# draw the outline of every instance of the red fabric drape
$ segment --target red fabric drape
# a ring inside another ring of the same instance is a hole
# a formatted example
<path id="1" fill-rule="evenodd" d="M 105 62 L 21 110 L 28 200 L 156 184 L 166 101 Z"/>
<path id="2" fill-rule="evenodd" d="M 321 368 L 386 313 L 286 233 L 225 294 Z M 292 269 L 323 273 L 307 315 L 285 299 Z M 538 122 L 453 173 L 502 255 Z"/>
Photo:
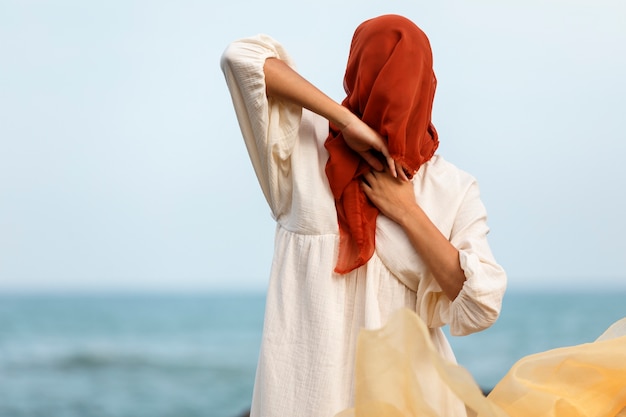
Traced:
<path id="1" fill-rule="evenodd" d="M 411 173 L 415 173 L 421 165 L 432 157 L 438 145 L 438 134 L 431 122 L 431 115 L 436 83 L 429 40 L 423 32 L 410 20 L 398 15 L 384 15 L 363 22 L 356 30 L 353 37 L 344 79 L 344 86 L 347 95 L 342 104 L 358 116 L 386 139 L 391 156 L 405 166 Z M 359 155 L 347 146 L 339 130 L 331 124 L 329 135 L 325 144 L 329 154 L 326 171 L 335 200 L 339 223 L 340 239 L 339 252 L 335 272 L 344 274 L 366 263 L 371 257 L 375 248 L 375 232 L 378 209 L 371 204 L 360 188 L 360 176 L 371 168 Z"/>

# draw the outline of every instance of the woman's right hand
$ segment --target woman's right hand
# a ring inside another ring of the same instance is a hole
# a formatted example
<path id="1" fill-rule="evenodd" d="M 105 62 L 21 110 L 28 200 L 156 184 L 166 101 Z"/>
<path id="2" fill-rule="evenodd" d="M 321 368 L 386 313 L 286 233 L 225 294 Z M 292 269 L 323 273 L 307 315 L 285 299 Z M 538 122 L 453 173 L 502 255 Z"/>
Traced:
<path id="1" fill-rule="evenodd" d="M 347 145 L 356 152 L 374 169 L 378 171 L 384 171 L 385 168 L 382 163 L 373 152 L 378 152 L 383 155 L 389 167 L 389 171 L 393 177 L 407 180 L 405 173 L 401 166 L 390 156 L 388 148 L 383 137 L 347 109 L 346 110 L 351 115 L 347 117 L 347 122 L 344 122 L 341 131 L 344 139 Z"/>

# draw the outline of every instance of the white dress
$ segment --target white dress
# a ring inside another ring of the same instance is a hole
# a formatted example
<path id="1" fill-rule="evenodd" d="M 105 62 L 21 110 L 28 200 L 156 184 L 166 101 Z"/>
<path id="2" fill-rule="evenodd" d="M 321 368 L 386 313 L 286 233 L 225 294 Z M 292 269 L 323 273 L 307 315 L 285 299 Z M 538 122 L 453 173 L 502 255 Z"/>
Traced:
<path id="1" fill-rule="evenodd" d="M 440 353 L 451 361 L 456 361 L 440 326 L 449 325 L 452 335 L 464 335 L 489 327 L 498 317 L 506 284 L 506 275 L 494 259 L 487 242 L 486 214 L 475 179 L 436 155 L 419 169 L 413 180 L 417 201 L 433 222 L 459 251 L 461 264 L 467 279 L 458 297 L 452 302 L 443 293 L 400 227 L 381 214 L 377 219 L 376 251 L 367 264 L 345 275 L 334 274 L 338 243 L 338 226 L 334 202 L 325 173 L 327 153 L 323 145 L 328 135 L 328 121 L 312 112 L 266 97 L 263 68 L 266 57 L 277 57 L 293 66 L 293 62 L 279 43 L 264 34 L 233 42 L 224 52 L 221 63 L 246 145 L 259 182 L 276 223 L 275 249 L 267 295 L 264 328 L 250 415 L 258 417 L 332 416 L 353 405 L 355 348 L 359 330 L 380 328 L 392 313 L 404 306 L 416 311 L 429 328 L 433 343 Z M 446 410 L 445 416 L 465 416 L 464 407 L 447 388 L 434 383 L 428 397 L 435 407 Z"/>

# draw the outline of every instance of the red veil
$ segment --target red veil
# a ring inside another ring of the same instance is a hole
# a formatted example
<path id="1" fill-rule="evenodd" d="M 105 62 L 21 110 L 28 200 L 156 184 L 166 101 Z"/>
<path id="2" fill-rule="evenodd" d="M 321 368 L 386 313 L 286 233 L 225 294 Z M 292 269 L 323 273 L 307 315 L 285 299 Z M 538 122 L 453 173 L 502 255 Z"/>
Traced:
<path id="1" fill-rule="evenodd" d="M 356 30 L 353 37 L 344 80 L 344 86 L 347 95 L 342 104 L 358 116 L 386 139 L 391 156 L 409 170 L 412 175 L 421 165 L 432 157 L 438 145 L 438 134 L 431 122 L 431 115 L 436 83 L 429 40 L 423 32 L 410 20 L 398 15 L 384 15 L 363 22 Z M 375 248 L 376 218 L 379 212 L 369 201 L 360 188 L 360 177 L 371 168 L 359 155 L 347 146 L 340 131 L 331 124 L 329 136 L 324 144 L 329 153 L 326 171 L 335 200 L 339 223 L 340 239 L 339 252 L 335 272 L 346 273 L 366 263 L 371 257 Z"/>

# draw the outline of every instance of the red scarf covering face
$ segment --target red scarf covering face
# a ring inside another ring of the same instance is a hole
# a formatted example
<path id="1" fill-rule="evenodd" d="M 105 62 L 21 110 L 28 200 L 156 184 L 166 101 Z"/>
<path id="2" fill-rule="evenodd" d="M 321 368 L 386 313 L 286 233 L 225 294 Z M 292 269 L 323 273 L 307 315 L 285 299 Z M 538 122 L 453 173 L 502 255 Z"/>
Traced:
<path id="1" fill-rule="evenodd" d="M 427 37 L 416 25 L 406 18 L 395 15 L 385 15 L 363 22 L 354 32 L 344 80 L 344 86 L 347 96 L 341 103 L 386 139 L 391 156 L 405 167 L 412 176 L 421 165 L 432 157 L 438 145 L 438 135 L 430 120 L 436 85 L 436 79 L 433 69 L 431 48 Z M 373 254 L 375 247 L 376 218 L 379 212 L 369 201 L 360 187 L 361 175 L 372 169 L 359 155 L 348 147 L 338 129 L 332 123 L 325 146 L 329 153 L 326 171 L 335 200 L 338 218 L 340 235 L 339 252 L 335 272 L 342 274 L 349 272 L 366 263 Z"/>

